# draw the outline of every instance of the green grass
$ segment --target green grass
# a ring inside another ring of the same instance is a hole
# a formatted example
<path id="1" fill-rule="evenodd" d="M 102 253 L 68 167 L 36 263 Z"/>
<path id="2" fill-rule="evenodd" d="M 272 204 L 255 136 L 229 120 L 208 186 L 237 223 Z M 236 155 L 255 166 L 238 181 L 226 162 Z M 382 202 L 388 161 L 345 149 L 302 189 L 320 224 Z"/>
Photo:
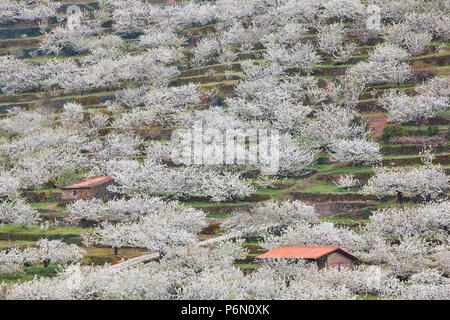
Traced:
<path id="1" fill-rule="evenodd" d="M 47 268 L 42 265 L 35 265 L 37 266 L 24 267 L 22 270 L 23 272 L 19 274 L 10 274 L 0 275 L 0 283 L 4 282 L 8 284 L 33 280 L 35 278 L 47 277 L 51 277 L 57 274 L 60 269 L 60 267 L 56 265 L 49 265 Z"/>
<path id="2" fill-rule="evenodd" d="M 34 241 L 16 240 L 18 241 L 0 241 L 0 250 L 12 247 L 23 247 L 32 246 L 36 244 L 36 242 Z"/>
<path id="3" fill-rule="evenodd" d="M 206 218 L 219 219 L 225 219 L 229 217 L 229 214 L 227 213 L 208 213 L 206 216 Z"/>
<path id="4" fill-rule="evenodd" d="M 448 65 L 444 66 L 433 66 L 433 69 L 440 70 L 446 70 L 450 69 L 450 66 Z"/>
<path id="5" fill-rule="evenodd" d="M 251 269 L 255 270 L 259 267 L 258 266 L 257 264 L 253 264 L 247 263 L 245 264 L 234 264 L 234 266 L 235 266 L 242 269 Z"/>
<path id="6" fill-rule="evenodd" d="M 44 192 L 46 193 L 50 193 L 55 192 L 53 193 L 61 192 L 61 189 L 59 188 L 49 188 L 47 189 L 38 189 L 33 191 L 33 192 L 38 193 Z"/>
<path id="7" fill-rule="evenodd" d="M 59 203 L 57 202 L 53 202 L 49 201 L 51 202 L 39 202 L 29 203 L 31 207 L 33 207 L 39 209 L 47 209 L 52 210 L 65 211 L 67 210 L 65 206 L 59 206 Z"/>
<path id="8" fill-rule="evenodd" d="M 322 171 L 329 170 L 335 167 L 337 165 L 335 164 L 315 164 L 313 165 L 308 167 L 308 169 L 316 170 L 318 171 Z"/>
<path id="9" fill-rule="evenodd" d="M 254 203 L 252 202 L 247 201 L 231 202 L 217 202 L 197 201 L 181 201 L 182 203 L 195 207 L 216 207 L 235 206 L 244 205 Z"/>
<path id="10" fill-rule="evenodd" d="M 342 193 L 340 194 L 349 193 L 355 193 L 355 191 L 351 189 L 348 190 L 344 189 L 338 187 L 333 184 L 331 184 L 321 181 L 315 180 L 312 184 L 308 184 L 306 188 L 305 188 L 299 191 L 302 193 L 312 193 L 327 194 L 331 194 Z"/>
<path id="11" fill-rule="evenodd" d="M 441 130 L 445 130 L 449 128 L 449 125 L 425 125 L 421 126 L 407 125 L 402 126 L 409 131 L 422 130 L 426 130 L 430 127 L 438 127 L 440 131 Z"/>
<path id="12" fill-rule="evenodd" d="M 346 225 L 350 225 L 362 223 L 366 223 L 370 220 L 368 219 L 361 218 L 341 217 L 333 216 L 329 216 L 327 217 L 321 218 L 321 221 L 330 222 L 334 223 L 335 224 Z"/>
<path id="13" fill-rule="evenodd" d="M 258 189 L 256 193 L 259 194 L 268 195 L 277 196 L 286 191 L 284 190 L 286 189 L 268 189 L 260 188 L 262 189 Z"/>
<path id="14" fill-rule="evenodd" d="M 444 110 L 436 112 L 436 116 L 441 117 L 439 118 L 443 118 L 450 122 L 450 110 Z"/>
<path id="15" fill-rule="evenodd" d="M 368 294 L 358 294 L 357 297 L 358 300 L 381 300 L 381 297 L 379 296 Z"/>
<path id="16" fill-rule="evenodd" d="M 359 173 L 372 172 L 374 168 L 370 167 L 366 167 L 358 166 L 354 167 L 348 166 L 344 166 L 346 167 L 339 167 L 333 168 L 330 170 L 328 170 L 320 173 L 333 174 L 355 174 Z"/>
<path id="17" fill-rule="evenodd" d="M 412 61 L 419 60 L 429 58 L 445 56 L 450 55 L 450 51 L 446 48 L 445 49 L 440 51 L 440 52 L 432 54 L 415 57 L 412 57 L 406 60 L 408 60 Z"/>
<path id="18" fill-rule="evenodd" d="M 450 43 L 448 42 L 447 42 L 431 41 L 430 44 L 437 45 L 443 45 L 449 47 L 450 47 Z"/>
<path id="19" fill-rule="evenodd" d="M 364 118 L 376 116 L 389 116 L 389 113 L 385 112 L 379 112 L 377 113 L 372 113 L 360 114 L 361 117 Z"/>
<path id="20" fill-rule="evenodd" d="M 33 226 L 23 227 L 20 225 L 6 224 L 0 226 L 0 232 L 9 232 L 28 233 L 32 233 L 55 234 L 72 234 L 76 233 L 80 234 L 88 230 L 78 227 L 71 226 L 67 227 L 55 226 L 51 226 L 46 230 L 41 230 L 39 226 Z"/>
<path id="21" fill-rule="evenodd" d="M 383 159 L 407 159 L 420 158 L 420 155 L 402 155 L 391 154 L 387 155 L 385 155 L 384 154 Z M 450 154 L 446 153 L 438 154 L 437 152 L 436 156 L 445 155 L 443 156 L 447 155 L 448 156 Z"/>

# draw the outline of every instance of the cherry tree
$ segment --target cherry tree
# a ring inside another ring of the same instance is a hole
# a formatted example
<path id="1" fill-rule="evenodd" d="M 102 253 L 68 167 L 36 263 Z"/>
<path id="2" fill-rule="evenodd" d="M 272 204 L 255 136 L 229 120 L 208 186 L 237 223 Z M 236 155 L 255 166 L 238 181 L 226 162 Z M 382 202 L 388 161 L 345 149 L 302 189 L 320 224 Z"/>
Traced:
<path id="1" fill-rule="evenodd" d="M 214 36 L 210 36 L 202 39 L 198 45 L 193 49 L 193 53 L 194 57 L 193 64 L 196 66 L 202 65 L 211 60 L 219 56 L 223 55 L 224 51 L 225 51 L 224 44 L 219 38 Z"/>
<path id="2" fill-rule="evenodd" d="M 450 289 L 450 285 L 447 283 L 444 284 L 413 284 L 407 287 L 405 286 L 401 292 L 401 293 L 396 296 L 395 295 L 395 299 L 402 300 L 430 300 L 434 301 L 439 300 L 448 300 L 448 292 Z"/>
<path id="3" fill-rule="evenodd" d="M 156 213 L 171 208 L 178 211 L 181 216 L 183 212 L 191 210 L 187 207 L 175 202 L 165 202 L 161 197 L 153 197 L 146 195 L 136 195 L 128 199 L 121 198 L 119 199 L 114 199 L 103 203 L 100 199 L 78 200 L 68 205 L 67 207 L 69 214 L 67 220 L 72 224 L 76 224 L 83 220 L 99 221 L 103 218 L 111 217 L 126 221 L 139 221 L 140 218 L 148 213 Z"/>
<path id="4" fill-rule="evenodd" d="M 148 158 L 142 163 L 132 160 L 109 161 L 107 164 L 108 172 L 119 185 L 111 187 L 111 191 L 116 191 L 122 193 L 132 193 L 143 192 L 159 194 L 171 194 L 180 197 L 185 197 L 196 196 L 209 198 L 213 201 L 219 201 L 243 199 L 254 193 L 255 189 L 249 184 L 240 180 L 240 174 L 228 172 L 221 173 L 211 169 L 207 170 L 194 167 L 174 168 L 170 169 L 165 165 L 159 163 L 154 159 Z"/>
<path id="5" fill-rule="evenodd" d="M 91 234 L 87 233 L 84 237 L 92 237 L 95 243 L 112 247 L 114 250 L 114 254 L 117 255 L 119 249 L 123 247 L 130 247 L 130 240 L 132 236 L 132 231 L 129 225 L 125 223 L 113 223 L 103 222 L 100 227 L 95 228 L 95 233 Z"/>
<path id="6" fill-rule="evenodd" d="M 423 95 L 432 96 L 438 98 L 446 98 L 445 102 L 449 103 L 450 83 L 450 78 L 442 76 L 438 76 L 431 79 L 419 85 L 415 90 L 418 94 Z"/>
<path id="7" fill-rule="evenodd" d="M 404 44 L 413 57 L 414 56 L 418 56 L 424 53 L 429 44 L 432 39 L 432 35 L 426 32 L 418 33 L 410 32 L 406 34 L 405 33 Z"/>
<path id="8" fill-rule="evenodd" d="M 139 45 L 143 47 L 158 47 L 163 46 L 170 47 L 174 47 L 176 48 L 181 46 L 185 40 L 184 38 L 177 36 L 174 30 L 168 29 L 161 29 L 153 27 L 145 30 L 145 34 L 139 37 Z"/>
<path id="9" fill-rule="evenodd" d="M 110 134 L 103 140 L 101 144 L 94 148 L 97 157 L 104 160 L 125 158 L 127 157 L 139 155 L 141 152 L 138 147 L 142 144 L 142 139 L 136 136 L 129 134 L 123 134 L 119 133 L 117 134 Z"/>
<path id="10" fill-rule="evenodd" d="M 406 95 L 405 93 L 392 90 L 384 95 L 383 98 L 379 100 L 378 104 L 389 112 L 393 120 L 399 122 L 418 121 L 421 119 L 434 117 L 437 111 L 449 109 L 448 97 L 435 95 L 420 94 L 414 97 Z"/>
<path id="11" fill-rule="evenodd" d="M 68 245 L 58 240 L 49 240 L 44 238 L 39 240 L 36 244 L 36 247 L 26 247 L 25 249 L 11 248 L 0 251 L 0 274 L 21 273 L 23 265 L 30 265 L 43 263 L 45 268 L 50 264 L 61 264 L 65 265 L 81 260 L 85 251 L 74 244 Z"/>
<path id="12" fill-rule="evenodd" d="M 230 112 L 234 114 L 237 118 L 249 121 L 260 121 L 269 122 L 272 126 L 285 132 L 293 133 L 297 132 L 300 125 L 306 118 L 311 113 L 312 109 L 304 104 L 319 103 L 325 99 L 325 93 L 317 86 L 317 82 L 313 79 L 309 77 L 301 80 L 291 78 L 280 80 L 274 76 L 281 71 L 277 68 L 258 66 L 245 63 L 244 68 L 247 78 L 237 84 L 236 89 L 237 97 L 225 99 Z M 268 76 L 262 79 L 260 72 Z M 299 88 L 305 89 L 300 91 Z"/>
<path id="13" fill-rule="evenodd" d="M 292 68 L 298 68 L 306 74 L 309 74 L 316 69 L 321 62 L 321 57 L 316 51 L 313 45 L 309 43 L 298 43 L 291 48 L 286 48 L 272 41 L 267 44 L 267 50 L 264 56 L 265 60 L 266 60 L 273 64 L 277 64 L 285 70 Z"/>
<path id="14" fill-rule="evenodd" d="M 329 147 L 330 151 L 330 160 L 338 162 L 351 162 L 353 165 L 358 164 L 371 164 L 376 163 L 381 161 L 381 155 L 380 148 L 379 144 L 375 142 L 362 139 L 355 139 L 353 140 L 339 140 L 333 143 L 331 143 Z"/>
<path id="15" fill-rule="evenodd" d="M 11 299 L 38 299 L 42 300 L 59 299 L 71 299 L 73 300 L 86 299 L 93 296 L 97 287 L 102 285 L 112 277 L 106 277 L 106 272 L 93 273 L 93 271 L 99 271 L 99 267 L 88 266 L 82 267 L 78 263 L 67 268 L 53 279 L 44 277 L 27 282 L 27 284 L 16 284 L 9 288 L 7 297 Z"/>
<path id="16" fill-rule="evenodd" d="M 17 137 L 0 145 L 0 153 L 4 158 L 4 160 L 9 162 L 13 166 L 14 162 L 39 150 L 45 148 L 59 148 L 65 150 L 78 149 L 86 140 L 86 138 L 73 129 L 55 128 L 43 127 L 30 132 L 25 132 L 21 137 Z"/>
<path id="17" fill-rule="evenodd" d="M 352 270 L 348 269 L 341 269 L 341 270 L 334 268 L 320 270 L 320 276 L 331 285 L 345 285 L 353 294 L 366 295 L 393 296 L 391 297 L 398 295 L 403 286 L 401 282 L 391 274 L 391 272 L 379 266 L 373 265 L 357 265 Z"/>
<path id="18" fill-rule="evenodd" d="M 341 46 L 345 38 L 345 26 L 341 23 L 335 23 L 331 24 L 319 25 L 317 27 L 318 33 L 317 37 L 318 45 L 319 49 L 324 52 L 328 54 L 332 54 L 336 52 L 339 46 Z"/>
<path id="19" fill-rule="evenodd" d="M 440 28 L 445 21 L 448 20 L 448 15 L 445 11 L 445 4 L 437 2 L 434 7 L 430 2 L 428 9 L 425 6 L 424 10 L 420 10 L 409 12 L 404 16 L 403 23 L 407 25 L 411 31 L 416 32 L 425 32 L 430 34 L 437 38 L 444 36 L 445 38 L 445 32 L 441 33 L 442 31 Z"/>
<path id="20" fill-rule="evenodd" d="M 355 109 L 359 100 L 360 95 L 361 95 L 365 88 L 365 84 L 360 81 L 359 79 L 355 79 L 351 77 L 344 75 L 336 78 L 336 81 L 332 81 L 327 84 L 326 90 L 326 94 L 333 104 L 340 104 L 347 108 L 351 109 Z"/>
<path id="21" fill-rule="evenodd" d="M 10 94 L 29 91 L 34 90 L 38 88 L 40 77 L 39 66 L 29 65 L 23 61 L 15 58 L 12 56 L 0 56 L 0 67 L 1 89 L 5 94 Z"/>
<path id="22" fill-rule="evenodd" d="M 139 88 L 125 90 L 120 93 L 117 102 L 128 108 L 132 108 L 128 113 L 120 108 L 114 112 L 115 118 L 113 126 L 126 130 L 146 126 L 170 126 L 177 125 L 182 121 L 184 117 L 188 117 L 196 108 L 200 102 L 200 94 L 197 85 L 190 84 L 185 86 L 168 88 L 164 87 L 156 88 L 149 88 L 144 86 Z"/>
<path id="23" fill-rule="evenodd" d="M 82 119 L 83 106 L 79 104 L 75 103 L 66 103 L 63 107 L 63 111 L 61 116 L 60 119 L 64 121 L 78 121 Z"/>
<path id="24" fill-rule="evenodd" d="M 440 166 L 421 166 L 423 167 L 411 168 L 412 169 L 396 168 L 389 169 L 383 168 L 375 168 L 374 171 L 375 175 L 368 180 L 367 184 L 363 186 L 361 193 L 366 194 L 396 194 L 399 202 L 403 202 L 403 195 L 406 193 L 417 193 L 426 199 L 436 198 L 440 194 L 449 188 L 448 177 Z"/>
<path id="25" fill-rule="evenodd" d="M 169 248 L 194 244 L 197 242 L 197 235 L 206 225 L 204 218 L 205 214 L 201 211 L 192 208 L 184 210 L 184 214 L 181 215 L 176 211 L 172 209 L 163 210 L 157 214 L 151 214 L 143 216 L 138 223 L 130 225 L 133 235 L 130 242 L 135 246 L 146 248 L 152 251 L 158 251 L 162 257 Z"/>
<path id="26" fill-rule="evenodd" d="M 41 187 L 46 183 L 53 179 L 56 179 L 59 175 L 68 170 L 79 170 L 87 165 L 86 158 L 77 151 L 79 150 L 68 150 L 53 148 L 45 148 L 35 153 L 22 157 L 16 164 L 12 170 L 12 174 L 18 176 L 21 182 L 21 189 L 32 189 Z"/>
<path id="27" fill-rule="evenodd" d="M 383 32 L 383 36 L 385 40 L 389 43 L 397 45 L 406 48 L 412 56 L 417 56 L 422 54 L 429 45 L 432 38 L 433 33 L 433 29 L 426 30 L 425 25 L 422 25 L 419 29 L 415 29 L 408 21 L 401 23 L 395 23 L 384 28 Z"/>
<path id="28" fill-rule="evenodd" d="M 7 24 L 18 21 L 22 21 L 26 22 L 38 20 L 44 20 L 54 16 L 56 16 L 57 10 L 61 5 L 61 4 L 55 1 L 42 1 L 42 0 L 31 2 L 19 2 L 8 0 L 3 0 L 0 3 L 0 25 Z"/>
<path id="29" fill-rule="evenodd" d="M 30 247 L 25 250 L 26 253 L 33 263 L 43 263 L 45 268 L 50 264 L 68 264 L 80 260 L 83 256 L 84 250 L 74 244 L 66 244 L 59 240 L 40 239 L 36 244 L 37 246 L 36 248 Z"/>
<path id="30" fill-rule="evenodd" d="M 290 135 L 285 134 L 280 136 L 279 145 L 279 167 L 277 173 L 278 176 L 299 176 L 307 172 L 307 167 L 315 163 L 317 158 L 318 151 L 313 148 L 303 147 L 299 144 L 295 142 Z M 262 163 L 270 163 L 268 159 L 263 159 Z"/>
<path id="31" fill-rule="evenodd" d="M 424 118 L 431 118 L 435 116 L 437 111 L 447 110 L 450 104 L 449 95 L 449 82 L 448 77 L 436 77 L 423 83 L 416 88 L 417 95 L 413 96 L 409 96 L 402 92 L 392 91 L 384 95 L 382 99 L 379 100 L 378 104 L 389 112 L 393 120 L 400 122 L 415 121 L 419 121 Z"/>
<path id="32" fill-rule="evenodd" d="M 101 32 L 100 25 L 97 21 L 88 21 L 90 22 L 76 23 L 70 25 L 60 26 L 53 29 L 48 33 L 45 34 L 43 40 L 40 44 L 39 50 L 47 54 L 52 54 L 59 55 L 64 49 L 70 54 L 85 52 L 89 50 L 89 39 L 92 37 L 97 35 Z"/>
<path id="33" fill-rule="evenodd" d="M 356 18 L 364 13 L 365 9 L 363 5 L 360 0 L 338 0 L 334 1 L 330 0 L 325 0 L 323 6 L 324 4 L 324 10 L 320 13 L 326 18 L 330 18 L 335 17 L 341 20 L 350 20 Z"/>
<path id="34" fill-rule="evenodd" d="M 148 49 L 145 53 L 136 55 L 129 54 L 118 57 L 107 57 L 89 65 L 89 59 L 85 59 L 85 63 L 72 78 L 68 79 L 62 86 L 65 91 L 82 90 L 97 88 L 105 88 L 124 81 L 141 81 L 145 80 L 156 86 L 166 86 L 171 78 L 175 77 L 178 73 L 176 67 L 165 65 L 177 60 L 177 53 L 172 50 L 165 48 Z"/>
<path id="35" fill-rule="evenodd" d="M 346 174 L 348 175 L 343 175 L 339 176 L 337 180 L 333 181 L 334 184 L 340 188 L 345 189 L 349 189 L 353 187 L 358 184 L 359 184 L 359 180 L 355 178 L 352 174 Z"/>
<path id="36" fill-rule="evenodd" d="M 24 199 L 20 198 L 16 198 L 16 199 L 0 202 L 0 221 L 3 223 L 17 224 L 22 225 L 22 227 L 39 224 L 42 220 L 42 219 L 36 209 L 32 208 Z"/>
<path id="37" fill-rule="evenodd" d="M 22 136 L 27 135 L 33 132 L 33 131 L 41 129 L 41 127 L 48 127 L 54 121 L 54 116 L 50 113 L 48 109 L 42 108 L 34 108 L 30 110 L 24 110 L 20 108 L 16 107 L 9 110 L 7 114 L 9 116 L 0 120 L 0 130 L 4 133 L 13 136 Z"/>
<path id="38" fill-rule="evenodd" d="M 294 223 L 307 221 L 306 222 L 314 223 L 318 221 L 318 217 L 313 206 L 308 205 L 300 201 L 287 201 L 280 203 L 273 201 L 269 201 L 253 207 L 247 212 L 235 212 L 220 226 L 228 233 L 233 233 L 238 232 L 244 234 L 248 240 L 251 235 L 273 228 L 282 228 Z"/>
<path id="39" fill-rule="evenodd" d="M 78 200 L 74 202 L 67 205 L 67 209 L 70 214 L 64 219 L 71 224 L 76 225 L 83 221 L 99 221 L 102 216 L 108 214 L 105 207 L 104 203 L 99 199 L 92 199 L 88 200 Z"/>
<path id="40" fill-rule="evenodd" d="M 346 108 L 333 105 L 325 105 L 323 108 L 317 111 L 314 118 L 302 124 L 300 132 L 305 143 L 320 147 L 327 147 L 336 142 L 346 139 L 350 140 L 357 139 L 362 139 L 366 138 L 366 130 L 364 125 L 356 123 L 352 123 L 352 119 L 356 116 L 357 112 Z M 366 143 L 373 150 L 373 144 L 371 145 Z"/>
<path id="41" fill-rule="evenodd" d="M 449 216 L 450 207 L 447 200 L 442 202 L 438 202 L 420 205 L 416 207 L 405 207 L 401 208 L 393 207 L 377 210 L 370 216 L 370 220 L 366 227 L 367 231 L 385 238 L 399 237 L 403 235 L 420 235 L 426 237 L 434 237 L 441 238 L 445 236 L 450 223 Z"/>
<path id="42" fill-rule="evenodd" d="M 404 277 L 421 271 L 428 267 L 432 267 L 433 265 L 431 258 L 436 249 L 422 238 L 417 236 L 402 236 L 398 243 L 392 244 L 389 240 L 379 239 L 368 253 L 361 253 L 363 258 L 371 263 L 386 264 L 387 267 L 390 268 L 395 275 Z"/>
<path id="43" fill-rule="evenodd" d="M 352 78 L 361 79 L 368 84 L 376 84 L 388 82 L 388 83 L 392 82 L 398 84 L 405 82 L 412 77 L 410 65 L 406 62 L 403 61 L 409 57 L 409 53 L 404 49 L 396 45 L 387 43 L 385 43 L 376 45 L 374 49 L 369 54 L 367 61 L 362 61 L 351 67 L 346 70 L 346 75 Z"/>
<path id="44" fill-rule="evenodd" d="M 176 203 L 168 203 L 167 205 L 161 206 L 156 210 L 140 216 L 138 220 L 134 222 L 124 222 L 116 224 L 105 223 L 96 229 L 97 243 L 108 245 L 114 248 L 116 255 L 119 247 L 128 246 L 146 248 L 152 251 L 158 251 L 162 257 L 169 248 L 197 243 L 197 235 L 206 225 L 204 212 L 190 207 L 184 207 Z"/>
<path id="45" fill-rule="evenodd" d="M 23 271 L 21 269 L 23 264 L 26 259 L 24 253 L 16 248 L 9 248 L 6 250 L 0 250 L 0 274 L 19 274 Z"/>
<path id="46" fill-rule="evenodd" d="M 6 170 L 0 170 L 0 197 L 5 197 L 12 196 L 16 195 L 18 191 L 20 188 L 20 181 L 18 177 L 12 175 L 10 171 Z"/>

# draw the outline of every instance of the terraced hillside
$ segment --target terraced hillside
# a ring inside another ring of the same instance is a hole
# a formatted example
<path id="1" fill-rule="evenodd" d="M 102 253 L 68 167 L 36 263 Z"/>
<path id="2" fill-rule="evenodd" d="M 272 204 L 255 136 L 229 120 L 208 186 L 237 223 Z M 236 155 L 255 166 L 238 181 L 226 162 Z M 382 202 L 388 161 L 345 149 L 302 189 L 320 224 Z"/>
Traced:
<path id="1" fill-rule="evenodd" d="M 279 5 L 261 1 L 245 1 L 232 13 L 233 1 L 164 3 L 132 1 L 134 6 L 124 5 L 123 1 L 96 2 L 69 0 L 55 2 L 56 15 L 49 15 L 47 19 L 2 19 L 0 25 L 0 183 L 11 187 L 0 187 L 4 207 L 0 207 L 0 249 L 34 247 L 42 237 L 84 247 L 83 264 L 103 265 L 157 251 L 150 247 L 126 244 L 114 245 L 104 241 L 88 247 L 81 234 L 96 233 L 100 221 L 117 222 L 122 216 L 106 212 L 99 219 L 86 216 L 71 219 L 100 204 L 91 202 L 84 207 L 74 207 L 74 202 L 62 199 L 61 186 L 95 175 L 111 175 L 117 183 L 117 192 L 126 200 L 142 194 L 162 197 L 205 212 L 207 225 L 201 225 L 197 240 L 211 239 L 228 231 L 220 226 L 236 218 L 236 212 L 252 212 L 265 203 L 300 201 L 315 208 L 321 223 L 326 222 L 358 232 L 368 224 L 374 212 L 387 208 L 414 208 L 429 200 L 427 191 L 418 188 L 407 191 L 367 192 L 364 188 L 379 170 L 436 168 L 448 176 L 450 171 L 449 108 L 450 46 L 447 29 L 442 31 L 436 21 L 448 21 L 448 7 L 433 7 L 440 15 L 432 24 L 426 10 L 382 3 L 381 28 L 373 30 L 365 27 L 366 9 L 336 9 L 326 1 L 311 2 L 281 1 Z M 281 134 L 280 170 L 277 175 L 263 176 L 259 167 L 251 164 L 202 166 L 178 164 L 171 158 L 172 132 L 200 119 L 222 131 L 241 124 L 255 128 L 272 128 Z M 249 273 L 258 268 L 254 258 L 268 249 L 262 243 L 267 234 L 259 232 L 247 236 L 245 256 L 235 260 L 234 265 Z M 0 282 L 12 283 L 30 280 L 35 276 L 53 277 L 57 271 L 57 264 L 40 264 L 23 268 L 22 273 L 0 273 Z M 39 212 L 40 223 L 9 222 L 5 217 L 8 208 L 18 207 L 18 202 Z M 421 45 L 394 35 L 398 26 L 410 29 L 411 37 L 428 32 L 431 38 Z M 450 192 L 448 185 L 432 195 L 433 199 L 448 200 Z M 428 23 L 419 31 L 415 19 Z M 83 13 L 79 16 L 71 12 L 75 6 Z M 367 1 L 347 1 L 365 6 Z M 352 179 L 348 186 L 338 179 Z M 288 3 L 296 3 L 290 14 Z"/>

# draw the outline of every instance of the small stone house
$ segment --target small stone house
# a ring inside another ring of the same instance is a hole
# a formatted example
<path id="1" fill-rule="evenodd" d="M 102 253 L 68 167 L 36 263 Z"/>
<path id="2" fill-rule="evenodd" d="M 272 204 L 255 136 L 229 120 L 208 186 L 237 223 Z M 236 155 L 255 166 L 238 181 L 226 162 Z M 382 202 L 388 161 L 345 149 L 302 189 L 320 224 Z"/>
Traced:
<path id="1" fill-rule="evenodd" d="M 288 259 L 293 261 L 304 260 L 315 262 L 319 269 L 323 269 L 338 268 L 338 269 L 345 268 L 352 269 L 353 263 L 360 260 L 343 248 L 336 246 L 280 246 L 261 255 L 255 258 L 261 263 L 268 259 Z"/>
<path id="2" fill-rule="evenodd" d="M 111 177 L 107 176 L 95 176 L 69 185 L 61 188 L 62 192 L 61 200 L 75 200 L 84 199 L 101 198 L 99 199 L 111 198 L 112 196 L 111 192 L 108 191 L 107 188 L 113 181 Z"/>

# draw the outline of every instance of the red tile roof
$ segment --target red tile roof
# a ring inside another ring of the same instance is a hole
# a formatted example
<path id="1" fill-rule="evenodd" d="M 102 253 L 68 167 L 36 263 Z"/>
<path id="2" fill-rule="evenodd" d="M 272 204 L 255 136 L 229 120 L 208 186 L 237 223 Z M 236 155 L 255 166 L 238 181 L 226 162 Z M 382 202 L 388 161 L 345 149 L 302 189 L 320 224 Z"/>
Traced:
<path id="1" fill-rule="evenodd" d="M 277 258 L 292 259 L 311 259 L 316 260 L 335 251 L 339 251 L 357 260 L 359 260 L 357 257 L 351 254 L 343 248 L 336 246 L 280 246 L 261 255 L 255 258 L 260 259 L 273 259 Z"/>
<path id="2" fill-rule="evenodd" d="M 112 178 L 108 176 L 95 176 L 97 177 L 92 177 L 70 185 L 62 187 L 61 189 L 89 189 L 109 182 L 112 181 Z"/>

